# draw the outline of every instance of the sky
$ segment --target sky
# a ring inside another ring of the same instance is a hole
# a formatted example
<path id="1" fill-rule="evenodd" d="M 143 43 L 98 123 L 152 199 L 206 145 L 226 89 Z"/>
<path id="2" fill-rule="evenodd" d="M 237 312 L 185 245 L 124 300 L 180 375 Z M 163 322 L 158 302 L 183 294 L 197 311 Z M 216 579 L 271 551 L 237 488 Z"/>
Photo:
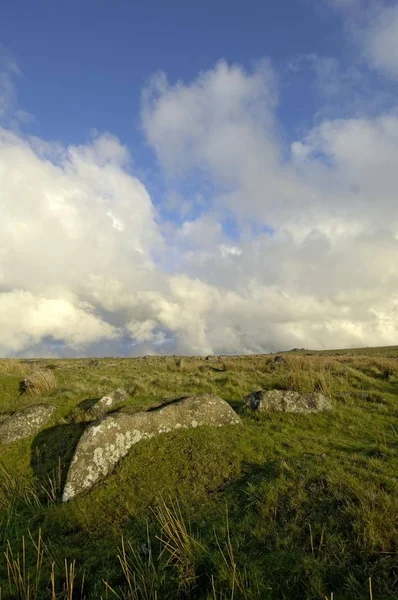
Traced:
<path id="1" fill-rule="evenodd" d="M 135 356 L 149 354 L 251 354 L 298 348 L 325 349 L 398 344 L 398 2 L 375 0 L 282 0 L 276 4 L 252 0 L 230 2 L 97 1 L 50 3 L 15 0 L 2 6 L 0 25 L 0 356 L 13 357 Z"/>

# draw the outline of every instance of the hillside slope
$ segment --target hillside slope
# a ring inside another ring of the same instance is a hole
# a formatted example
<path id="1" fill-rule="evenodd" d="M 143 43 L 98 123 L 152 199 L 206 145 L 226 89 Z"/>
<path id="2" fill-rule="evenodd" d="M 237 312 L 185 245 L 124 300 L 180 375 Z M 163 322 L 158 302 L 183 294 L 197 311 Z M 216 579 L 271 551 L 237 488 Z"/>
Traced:
<path id="1" fill-rule="evenodd" d="M 7 413 L 40 403 L 53 405 L 58 410 L 48 426 L 35 436 L 0 448 L 0 598 L 131 598 L 286 599 L 391 600 L 398 598 L 398 347 L 390 348 L 321 352 L 304 351 L 281 353 L 282 361 L 271 355 L 239 357 L 183 358 L 167 357 L 0 361 L 0 413 Z M 203 393 L 218 394 L 242 417 L 242 424 L 232 428 L 203 428 L 173 432 L 135 445 L 111 475 L 88 492 L 65 505 L 59 500 L 76 443 L 89 422 L 86 410 L 97 399 L 115 388 L 125 388 L 131 398 L 121 410 L 137 411 L 161 404 L 163 399 Z M 333 400 L 332 412 L 309 415 L 274 413 L 262 415 L 244 412 L 242 399 L 253 390 L 274 388 L 322 392 Z M 34 396 L 19 391 L 20 380 L 42 369 L 53 372 L 57 386 L 46 395 Z"/>

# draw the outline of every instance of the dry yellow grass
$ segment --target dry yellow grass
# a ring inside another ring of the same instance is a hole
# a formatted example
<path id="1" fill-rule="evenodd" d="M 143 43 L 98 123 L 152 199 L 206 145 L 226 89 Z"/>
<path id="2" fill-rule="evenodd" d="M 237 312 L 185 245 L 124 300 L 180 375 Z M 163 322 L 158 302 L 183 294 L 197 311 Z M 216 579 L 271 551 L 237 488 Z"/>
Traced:
<path id="1" fill-rule="evenodd" d="M 26 376 L 31 370 L 29 365 L 19 360 L 15 359 L 0 359 L 0 373 L 5 375 Z"/>
<path id="2" fill-rule="evenodd" d="M 283 368 L 285 376 L 285 387 L 291 390 L 299 392 L 319 392 L 330 397 L 332 386 L 333 372 L 336 368 L 336 361 L 327 360 L 312 356 L 310 361 L 304 356 L 287 356 L 283 364 Z"/>
<path id="3" fill-rule="evenodd" d="M 46 369 L 42 369 L 34 372 L 30 375 L 24 380 L 24 390 L 28 395 L 35 396 L 40 396 L 47 395 L 57 387 L 57 380 L 53 372 Z"/>

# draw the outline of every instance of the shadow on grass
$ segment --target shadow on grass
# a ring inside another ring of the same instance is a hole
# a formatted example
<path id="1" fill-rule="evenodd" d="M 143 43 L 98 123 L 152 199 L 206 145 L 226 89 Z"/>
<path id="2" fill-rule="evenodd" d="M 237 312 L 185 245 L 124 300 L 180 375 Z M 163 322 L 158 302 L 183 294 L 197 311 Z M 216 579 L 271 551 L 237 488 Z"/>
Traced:
<path id="1" fill-rule="evenodd" d="M 239 400 L 227 398 L 225 400 L 236 413 L 240 415 L 245 414 L 246 414 L 246 412 L 244 408 L 243 400 L 239 399 Z"/>
<path id="2" fill-rule="evenodd" d="M 339 453 L 343 453 L 366 460 L 370 458 L 374 458 L 382 460 L 386 458 L 395 456 L 398 445 L 390 444 L 384 446 L 373 441 L 366 445 L 350 446 L 342 444 L 335 444 L 330 447 Z"/>
<path id="3" fill-rule="evenodd" d="M 147 412 L 154 412 L 162 409 L 168 406 L 182 402 L 185 399 L 189 397 L 190 396 L 181 396 L 181 397 L 170 399 L 162 400 L 157 404 L 148 408 L 144 409 L 146 413 Z"/>
<path id="4" fill-rule="evenodd" d="M 183 396 L 171 399 L 163 399 L 157 403 L 147 408 L 141 409 L 146 412 L 154 412 L 162 409 L 168 406 L 181 403 L 185 399 L 190 397 L 188 394 Z M 227 402 L 236 413 L 243 412 L 243 405 L 242 400 L 225 399 L 226 403 Z"/>
<path id="5" fill-rule="evenodd" d="M 83 410 L 87 410 L 91 408 L 94 404 L 100 400 L 100 398 L 87 398 L 89 399 L 85 399 L 82 401 L 77 405 L 78 409 Z"/>
<path id="6" fill-rule="evenodd" d="M 64 425 L 57 425 L 48 429 L 41 431 L 34 439 L 31 446 L 31 467 L 39 483 L 46 487 L 50 480 L 57 484 L 60 493 L 64 487 L 68 470 L 74 454 L 78 442 L 84 430 L 90 423 L 73 423 Z"/>
<path id="7" fill-rule="evenodd" d="M 246 461 L 241 462 L 241 472 L 238 477 L 227 482 L 223 491 L 237 495 L 235 501 L 238 502 L 243 498 L 244 502 L 247 500 L 242 496 L 242 490 L 247 490 L 249 484 L 270 483 L 275 480 L 280 476 L 281 471 L 279 463 L 275 459 L 264 464 L 262 464 Z"/>

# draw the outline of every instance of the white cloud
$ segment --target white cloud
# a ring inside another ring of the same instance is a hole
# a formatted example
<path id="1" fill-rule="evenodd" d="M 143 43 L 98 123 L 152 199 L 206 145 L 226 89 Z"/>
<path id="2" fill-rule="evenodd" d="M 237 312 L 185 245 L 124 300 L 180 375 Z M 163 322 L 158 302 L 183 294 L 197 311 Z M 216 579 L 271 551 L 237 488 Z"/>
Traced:
<path id="1" fill-rule="evenodd" d="M 201 243 L 196 251 L 181 255 L 180 268 L 215 287 L 234 290 L 236 306 L 243 297 L 250 323 L 263 322 L 252 334 L 253 348 L 262 344 L 253 341 L 258 335 L 265 336 L 273 346 L 275 339 L 300 338 L 302 345 L 335 345 L 386 340 L 395 341 L 396 328 L 379 328 L 375 314 L 389 314 L 390 308 L 373 308 L 390 302 L 396 288 L 398 272 L 394 257 L 397 250 L 398 223 L 395 197 L 398 161 L 397 114 L 393 111 L 380 117 L 327 120 L 292 145 L 291 157 L 282 154 L 273 115 L 274 77 L 260 70 L 249 73 L 239 69 L 239 94 L 234 95 L 234 111 L 222 110 L 222 84 L 231 68 L 231 78 L 237 79 L 236 68 L 222 63 L 190 84 L 170 86 L 164 77 L 157 76 L 162 85 L 148 92 L 151 101 L 144 106 L 144 125 L 166 174 L 174 176 L 178 164 L 190 175 L 195 175 L 196 165 L 200 165 L 204 179 L 213 181 L 211 212 L 222 214 L 225 207 L 234 214 L 242 230 L 247 221 L 274 228 L 273 236 L 264 234 L 246 239 L 243 246 L 232 253 L 225 252 L 227 242 L 205 249 Z M 270 289 L 289 293 L 288 305 L 278 300 L 278 313 L 283 323 L 277 333 L 275 329 L 276 314 L 267 312 Z M 226 309 L 220 318 L 229 329 L 228 337 L 232 346 L 238 340 L 244 345 L 237 323 L 231 328 Z M 264 295 L 259 314 L 247 287 Z M 309 316 L 297 308 L 307 304 Z M 178 117 L 187 114 L 196 114 L 192 120 Z M 264 90 L 270 80 L 272 93 Z M 342 306 L 340 299 L 344 292 L 346 301 Z M 170 129 L 170 114 L 174 115 Z"/>
<path id="2" fill-rule="evenodd" d="M 181 224 L 162 222 L 144 185 L 133 175 L 130 154 L 114 136 L 96 134 L 86 145 L 66 147 L 17 134 L 3 127 L 0 132 L 0 305 L 1 354 L 52 353 L 51 339 L 64 345 L 61 353 L 243 353 L 268 351 L 297 346 L 317 348 L 396 343 L 397 332 L 398 282 L 398 212 L 396 201 L 398 162 L 398 113 L 393 110 L 380 116 L 324 120 L 289 147 L 279 132 L 275 111 L 277 98 L 276 77 L 268 62 L 258 63 L 251 72 L 222 61 L 190 83 L 169 84 L 164 74 L 158 74 L 143 95 L 143 124 L 149 140 L 155 150 L 177 209 L 181 198 L 191 209 Z M 196 192 L 188 199 L 182 191 L 187 179 Z M 231 218 L 237 233 L 227 228 Z"/>
<path id="3" fill-rule="evenodd" d="M 240 153 L 237 149 L 237 139 L 243 147 L 248 143 L 256 143 L 256 129 L 253 124 L 271 131 L 274 125 L 273 110 L 276 100 L 275 76 L 268 62 L 264 61 L 259 63 L 251 75 L 246 74 L 238 65 L 229 65 L 224 61 L 220 61 L 212 70 L 200 74 L 198 78 L 188 86 L 180 82 L 173 86 L 169 84 L 163 72 L 153 77 L 143 94 L 143 124 L 150 142 L 155 148 L 164 167 L 172 174 L 182 174 L 193 166 L 200 169 L 206 167 L 208 163 L 217 161 L 217 177 L 221 181 L 232 177 L 231 162 L 240 163 Z M 273 154 L 275 149 L 270 146 L 269 150 Z"/>
<path id="4" fill-rule="evenodd" d="M 11 349 L 21 349 L 21 338 L 33 343 L 45 335 L 67 340 L 70 345 L 81 348 L 99 338 L 113 336 L 114 328 L 103 320 L 100 314 L 94 314 L 92 287 L 96 277 L 110 277 L 128 286 L 141 285 L 154 277 L 155 267 L 150 255 L 162 242 L 155 220 L 155 212 L 145 187 L 125 170 L 128 153 L 117 140 L 109 136 L 99 136 L 92 143 L 82 147 L 54 148 L 36 140 L 32 141 L 3 129 L 0 133 L 0 277 L 1 300 L 15 307 L 14 316 L 20 312 L 21 318 L 5 319 L 1 327 L 3 339 Z M 70 326 L 56 325 L 54 315 L 58 312 L 61 321 Z"/>
<path id="5" fill-rule="evenodd" d="M 381 5 L 375 16 L 372 11 L 371 17 L 361 33 L 362 42 L 364 47 L 364 51 L 372 66 L 383 71 L 397 79 L 398 77 L 398 5 L 394 4 L 390 6 Z"/>
<path id="6" fill-rule="evenodd" d="M 342 14 L 347 39 L 350 45 L 354 43 L 358 47 L 360 55 L 366 65 L 396 80 L 398 76 L 398 5 L 394 2 L 383 0 L 328 0 L 329 5 Z"/>
<path id="7" fill-rule="evenodd" d="M 70 294 L 66 292 L 64 297 L 57 297 L 47 298 L 34 295 L 30 291 L 14 290 L 10 292 L 4 292 L 0 294 L 0 325 L 1 337 L 0 348 L 4 353 L 20 351 L 43 338 L 51 338 L 64 341 L 66 345 L 82 349 L 86 344 L 96 342 L 102 339 L 115 337 L 117 333 L 115 329 L 93 314 L 90 306 L 77 300 L 68 298 Z"/>

